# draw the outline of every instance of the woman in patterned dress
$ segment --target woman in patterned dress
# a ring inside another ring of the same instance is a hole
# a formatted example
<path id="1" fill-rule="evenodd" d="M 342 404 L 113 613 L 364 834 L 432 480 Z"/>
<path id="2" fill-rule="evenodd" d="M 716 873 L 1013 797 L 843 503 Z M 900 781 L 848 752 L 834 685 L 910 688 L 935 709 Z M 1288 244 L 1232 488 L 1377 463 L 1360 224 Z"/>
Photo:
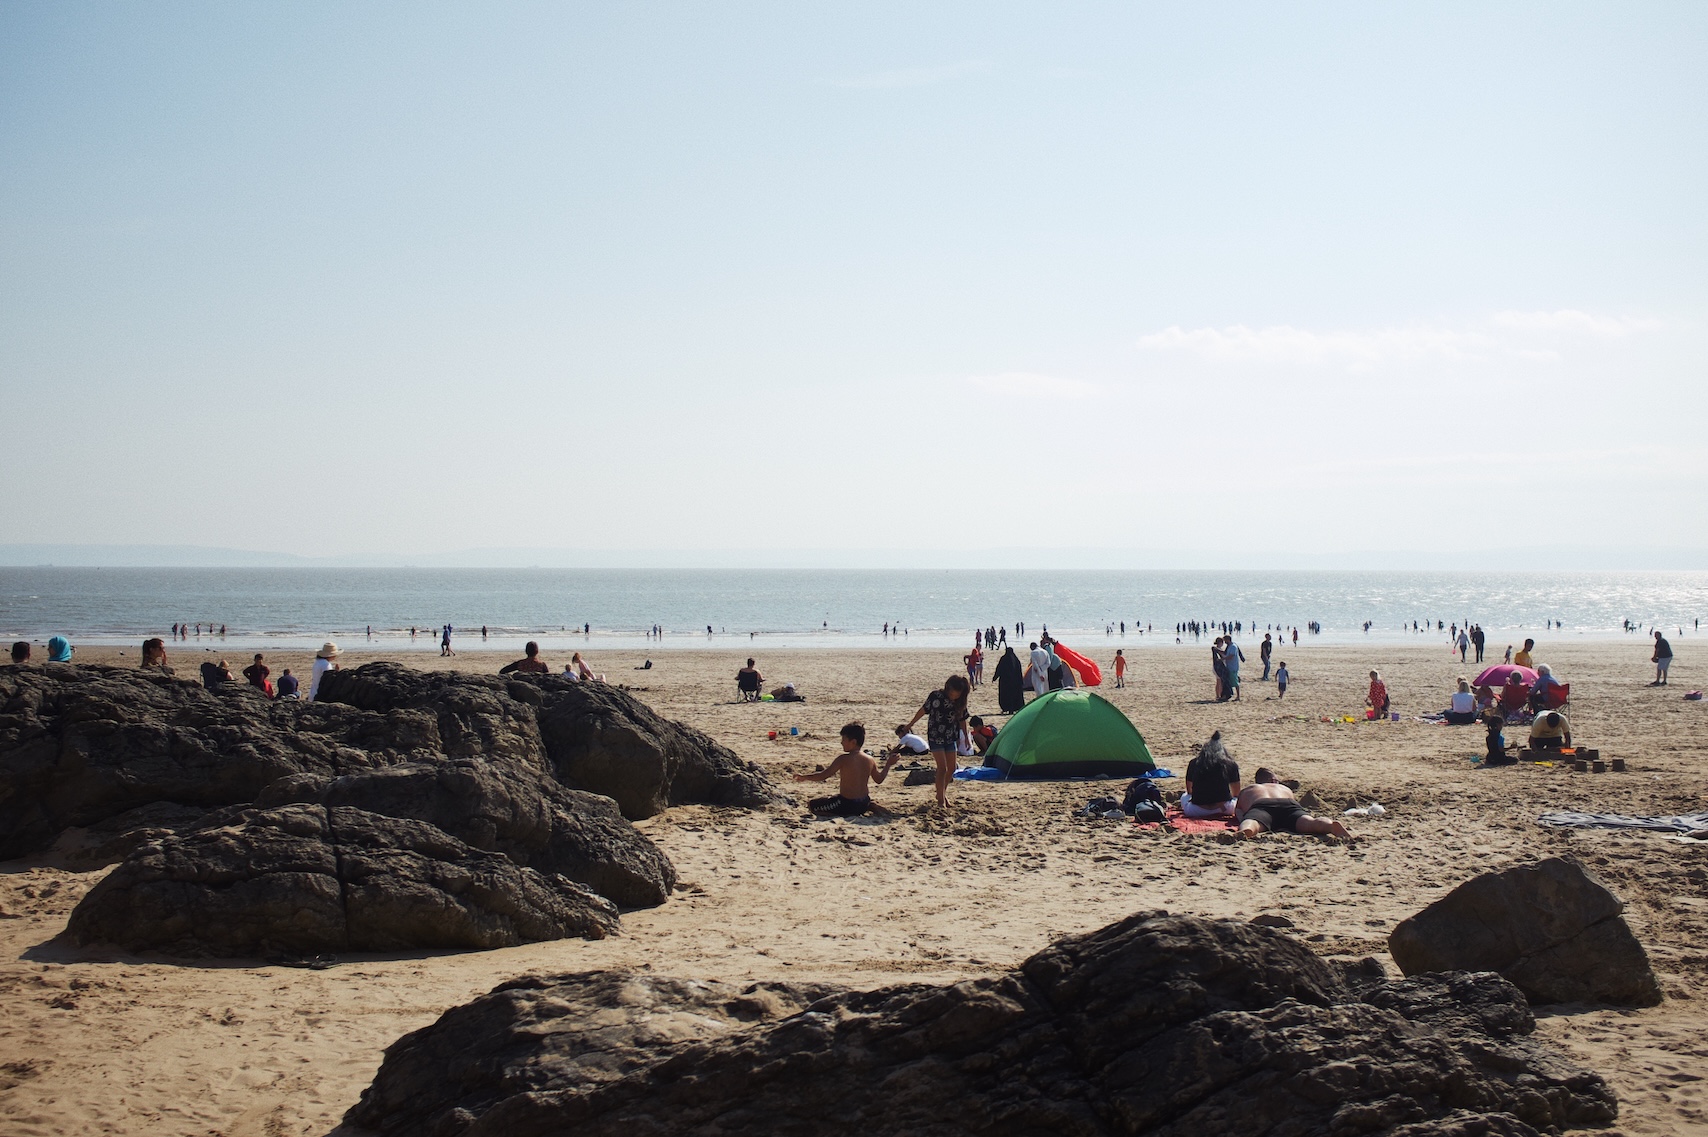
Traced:
<path id="1" fill-rule="evenodd" d="M 965 677 L 953 674 L 945 682 L 942 688 L 929 694 L 920 709 L 906 725 L 909 730 L 923 717 L 927 719 L 927 741 L 936 765 L 935 783 L 937 803 L 940 807 L 947 807 L 946 793 L 956 768 L 958 740 L 967 720 L 970 685 Z"/>

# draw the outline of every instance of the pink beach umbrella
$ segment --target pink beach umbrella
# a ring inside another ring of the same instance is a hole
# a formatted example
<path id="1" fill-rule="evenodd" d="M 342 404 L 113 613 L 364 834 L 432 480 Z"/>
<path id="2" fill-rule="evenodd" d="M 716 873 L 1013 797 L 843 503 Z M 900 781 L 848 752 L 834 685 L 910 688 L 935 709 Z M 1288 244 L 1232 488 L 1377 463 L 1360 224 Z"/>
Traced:
<path id="1" fill-rule="evenodd" d="M 1526 687 L 1533 687 L 1538 677 L 1533 669 L 1518 665 L 1502 663 L 1490 666 L 1480 673 L 1473 683 L 1473 687 L 1489 686 L 1497 688 L 1504 686 L 1510 673 L 1516 673 L 1522 685 Z"/>

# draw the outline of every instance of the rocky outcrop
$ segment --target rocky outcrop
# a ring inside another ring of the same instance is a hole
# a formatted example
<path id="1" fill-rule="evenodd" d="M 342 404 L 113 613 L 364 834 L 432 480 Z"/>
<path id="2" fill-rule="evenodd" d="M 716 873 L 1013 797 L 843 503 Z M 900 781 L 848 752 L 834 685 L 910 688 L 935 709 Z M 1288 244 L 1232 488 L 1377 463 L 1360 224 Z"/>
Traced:
<path id="1" fill-rule="evenodd" d="M 298 804 L 273 809 L 240 811 L 220 824 L 144 844 L 90 891 L 72 912 L 67 931 L 72 942 L 203 956 L 256 956 L 434 948 L 491 948 L 564 937 L 601 938 L 617 930 L 616 906 L 579 884 L 517 865 L 504 855 L 473 849 L 425 822 L 382 816 L 354 808 Z"/>
<path id="2" fill-rule="evenodd" d="M 671 805 L 690 803 L 761 807 L 777 799 L 777 792 L 764 773 L 696 729 L 664 719 L 622 689 L 602 683 L 580 683 L 549 675 L 480 676 L 451 672 L 422 672 L 386 662 L 324 676 L 319 699 L 392 715 L 405 710 L 434 715 L 442 732 L 461 738 L 468 730 L 463 723 L 474 723 L 477 730 L 493 731 L 494 718 L 487 707 L 502 706 L 526 715 L 539 755 L 565 786 L 614 798 L 625 817 L 635 820 L 651 817 Z"/>
<path id="3" fill-rule="evenodd" d="M 1622 917 L 1623 903 L 1598 879 L 1573 858 L 1553 858 L 1475 877 L 1394 928 L 1389 940 L 1390 955 L 1407 975 L 1421 972 L 1467 970 L 1500 972 L 1537 1003 L 1592 1002 L 1634 1006 L 1656 1005 L 1661 1001 L 1660 989 L 1645 952 Z"/>
<path id="4" fill-rule="evenodd" d="M 67 827 L 87 828 L 150 803 L 170 803 L 192 810 L 253 801 L 263 787 L 280 777 L 303 772 L 338 774 L 439 754 L 439 738 L 403 716 L 352 715 L 347 709 L 269 700 L 247 684 L 224 684 L 215 691 L 153 671 L 86 665 L 0 666 L 0 860 L 47 849 Z"/>
<path id="5" fill-rule="evenodd" d="M 1617 1107 L 1606 1083 L 1528 1036 L 1534 1024 L 1518 989 L 1496 976 L 1433 976 L 1390 983 L 1367 976 L 1358 989 L 1295 940 L 1268 927 L 1150 913 L 1056 943 L 1005 975 L 939 986 L 910 985 L 865 992 L 779 984 L 734 987 L 607 972 L 514 980 L 395 1043 L 346 1123 L 388 1135 L 702 1134 L 1061 1135 L 1381 1134 L 1385 1137 L 1510 1137 L 1611 1122 Z"/>
<path id="6" fill-rule="evenodd" d="M 465 760 L 515 771 L 545 772 L 569 789 L 611 797 L 625 817 L 639 820 L 675 803 L 763 806 L 778 796 L 765 775 L 699 731 L 665 720 L 618 688 L 539 675 L 520 679 L 446 672 L 419 672 L 395 664 L 377 663 L 327 674 L 317 703 L 269 700 L 247 684 L 226 683 L 213 690 L 154 671 L 87 665 L 0 667 L 0 860 L 42 851 L 68 829 L 99 829 L 117 816 L 151 805 L 173 806 L 178 817 L 256 801 L 271 782 L 300 774 L 326 780 L 407 764 Z M 87 852 L 121 852 L 135 841 L 88 845 Z M 557 799 L 584 805 L 590 798 Z"/>
<path id="7" fill-rule="evenodd" d="M 427 822 L 476 849 L 501 852 L 520 865 L 580 882 L 624 908 L 653 907 L 666 901 L 676 882 L 674 867 L 657 847 L 624 818 L 610 798 L 566 789 L 545 772 L 522 764 L 501 764 L 460 757 L 449 762 L 411 763 L 336 777 L 308 773 L 280 779 L 265 789 L 255 804 L 265 807 L 305 801 Z"/>
<path id="8" fill-rule="evenodd" d="M 699 730 L 663 718 L 625 692 L 605 684 L 577 683 L 554 677 L 529 677 L 527 684 L 540 692 L 539 726 L 553 768 L 563 784 L 614 798 L 625 816 L 636 820 L 651 816 L 672 805 L 695 803 L 758 808 L 780 799 L 775 787 L 757 766 L 743 760 Z"/>

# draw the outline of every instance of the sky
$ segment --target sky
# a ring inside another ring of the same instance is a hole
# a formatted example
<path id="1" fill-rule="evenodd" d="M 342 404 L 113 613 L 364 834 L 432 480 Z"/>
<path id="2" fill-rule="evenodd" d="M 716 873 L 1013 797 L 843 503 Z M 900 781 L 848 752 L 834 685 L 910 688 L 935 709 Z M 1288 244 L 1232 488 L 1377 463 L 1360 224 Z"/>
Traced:
<path id="1" fill-rule="evenodd" d="M 0 501 L 0 543 L 210 545 L 344 559 L 514 548 L 762 559 L 778 551 L 893 550 L 897 565 L 996 548 L 1305 553 L 1536 546 L 1708 548 L 1708 6 L 1697 4 L 241 4 L 12 3 L 0 7 L 0 432 L 11 455 Z"/>

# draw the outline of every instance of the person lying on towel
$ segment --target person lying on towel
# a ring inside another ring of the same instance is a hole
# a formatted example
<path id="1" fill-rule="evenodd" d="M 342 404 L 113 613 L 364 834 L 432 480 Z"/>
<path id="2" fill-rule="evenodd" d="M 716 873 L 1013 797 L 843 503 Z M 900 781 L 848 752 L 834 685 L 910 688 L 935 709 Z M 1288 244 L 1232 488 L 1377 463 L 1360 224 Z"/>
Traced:
<path id="1" fill-rule="evenodd" d="M 1255 775 L 1255 783 L 1239 792 L 1235 810 L 1241 838 L 1253 838 L 1265 832 L 1287 832 L 1311 835 L 1330 835 L 1345 838 L 1350 835 L 1340 821 L 1317 818 L 1307 813 L 1295 799 L 1292 790 L 1280 783 L 1268 768 L 1260 768 Z"/>
<path id="2" fill-rule="evenodd" d="M 825 781 L 834 776 L 838 778 L 840 792 L 836 795 L 810 800 L 808 808 L 813 814 L 823 817 L 852 817 L 874 812 L 887 812 L 871 801 L 869 787 L 871 782 L 882 783 L 899 756 L 892 754 L 880 764 L 860 750 L 866 738 L 863 724 L 852 722 L 843 727 L 840 732 L 842 751 L 826 768 L 811 774 L 796 774 L 795 781 Z"/>

